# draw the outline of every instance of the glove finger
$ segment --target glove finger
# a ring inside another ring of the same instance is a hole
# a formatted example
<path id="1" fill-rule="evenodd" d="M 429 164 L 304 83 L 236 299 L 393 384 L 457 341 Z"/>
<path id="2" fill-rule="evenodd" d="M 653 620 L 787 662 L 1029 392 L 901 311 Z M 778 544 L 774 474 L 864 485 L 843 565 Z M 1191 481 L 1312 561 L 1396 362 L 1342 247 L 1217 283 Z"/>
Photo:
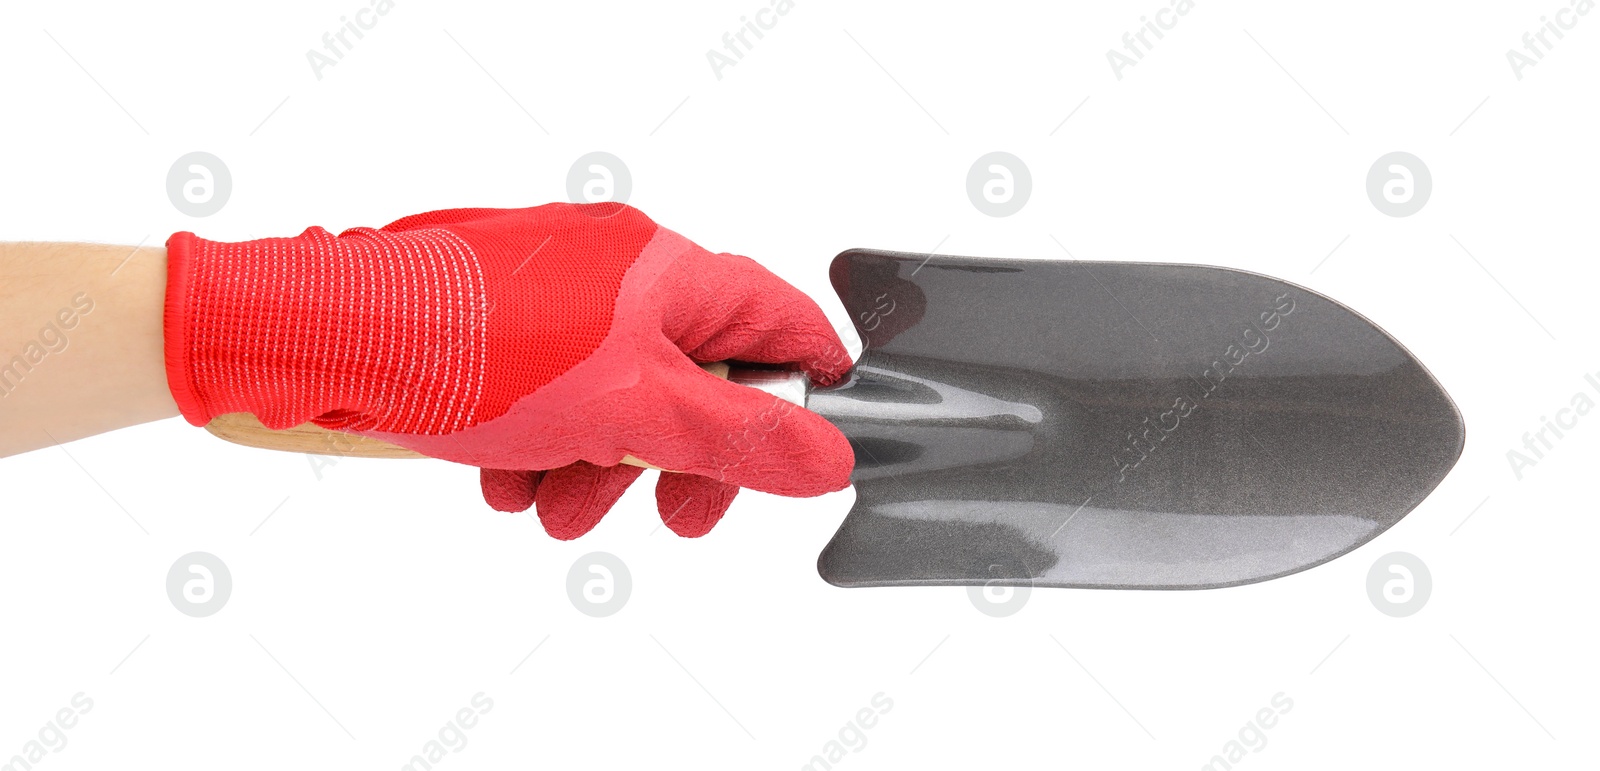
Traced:
<path id="1" fill-rule="evenodd" d="M 764 392 L 723 380 L 703 371 L 684 358 L 663 361 L 658 372 L 659 404 L 667 408 L 659 419 L 641 422 L 626 444 L 632 454 L 662 468 L 697 474 L 720 482 L 792 497 L 810 497 L 847 487 L 854 459 L 848 440 L 833 425 L 816 414 Z"/>
<path id="2" fill-rule="evenodd" d="M 480 473 L 480 484 L 485 501 L 494 509 L 505 512 L 523 512 L 535 503 L 535 490 L 544 472 L 516 470 L 481 468 Z"/>
<path id="3" fill-rule="evenodd" d="M 708 533 L 725 514 L 739 490 L 737 486 L 689 473 L 661 473 L 656 486 L 656 495 L 658 510 L 666 527 L 683 537 L 696 538 Z"/>
<path id="4" fill-rule="evenodd" d="M 667 321 L 667 334 L 689 358 L 702 362 L 732 360 L 787 365 L 804 371 L 823 386 L 836 381 L 853 365 L 848 353 L 822 310 L 812 299 L 749 258 L 731 254 L 714 254 L 703 251 L 687 263 L 699 295 L 678 304 Z"/>
<path id="5" fill-rule="evenodd" d="M 644 469 L 630 465 L 598 466 L 581 460 L 567 466 L 544 472 L 535 491 L 535 503 L 537 515 L 548 534 L 560 540 L 571 540 L 591 531 Z"/>

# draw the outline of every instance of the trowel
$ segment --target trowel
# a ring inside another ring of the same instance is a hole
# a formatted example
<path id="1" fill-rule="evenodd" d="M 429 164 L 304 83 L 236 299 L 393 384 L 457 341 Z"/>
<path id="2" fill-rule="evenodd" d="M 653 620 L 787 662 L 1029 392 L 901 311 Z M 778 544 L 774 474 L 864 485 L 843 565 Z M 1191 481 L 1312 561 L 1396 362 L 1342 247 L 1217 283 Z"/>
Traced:
<path id="1" fill-rule="evenodd" d="M 829 276 L 865 347 L 850 373 L 835 386 L 812 388 L 803 374 L 733 366 L 717 373 L 800 404 L 830 420 L 849 438 L 855 453 L 855 503 L 817 562 L 823 579 L 840 586 L 931 585 L 1013 585 L 1139 589 L 1196 589 L 1239 585 L 1285 576 L 1339 557 L 1381 534 L 1422 502 L 1454 465 L 1464 445 L 1464 427 L 1457 407 L 1419 361 L 1375 324 L 1327 297 L 1277 279 L 1233 269 L 1173 264 L 970 258 L 852 249 L 834 259 Z M 413 452 L 371 439 L 322 431 L 311 425 L 271 432 L 245 414 L 221 416 L 207 428 L 225 439 L 256 447 L 377 457 L 416 457 Z"/>

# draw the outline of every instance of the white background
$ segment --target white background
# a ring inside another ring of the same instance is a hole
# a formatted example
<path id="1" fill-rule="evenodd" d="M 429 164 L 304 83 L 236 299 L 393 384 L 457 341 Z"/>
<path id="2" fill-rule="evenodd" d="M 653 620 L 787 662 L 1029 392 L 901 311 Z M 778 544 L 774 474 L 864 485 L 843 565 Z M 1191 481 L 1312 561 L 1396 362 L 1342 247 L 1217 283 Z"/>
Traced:
<path id="1" fill-rule="evenodd" d="M 342 460 L 316 474 L 305 456 L 238 449 L 174 419 L 0 461 L 0 761 L 18 752 L 80 690 L 95 703 L 40 768 L 399 768 L 480 691 L 495 705 L 436 768 L 578 767 L 801 768 L 879 691 L 895 705 L 836 768 L 993 767 L 1200 768 L 1280 691 L 1294 704 L 1240 768 L 1558 768 L 1593 762 L 1596 507 L 1592 484 L 1600 417 L 1588 416 L 1518 481 L 1505 456 L 1600 370 L 1595 302 L 1596 102 L 1600 13 L 1590 13 L 1518 81 L 1505 55 L 1567 0 L 1498 4 L 1200 2 L 1119 81 L 1105 55 L 1167 0 L 1066 8 L 1061 4 L 887 5 L 802 0 L 719 81 L 705 56 L 764 2 L 504 4 L 402 0 L 319 81 L 305 56 L 363 2 L 0 5 L 0 239 L 159 243 L 178 229 L 222 240 L 379 224 L 432 207 L 532 205 L 566 198 L 567 167 L 594 149 L 622 157 L 634 178 L 630 203 L 708 248 L 750 254 L 847 321 L 825 282 L 828 259 L 854 246 L 988 256 L 1064 258 L 1052 235 L 1081 259 L 1198 262 L 1267 272 L 1337 298 L 1393 333 L 1433 371 L 1462 409 L 1469 435 L 1461 462 L 1426 502 L 1377 540 L 1325 566 L 1265 584 L 1201 592 L 1034 591 L 1021 613 L 999 620 L 977 613 L 963 588 L 837 589 L 817 577 L 813 561 L 851 504 L 851 491 L 803 501 L 745 493 L 710 537 L 685 541 L 660 528 L 648 484 L 638 484 L 592 534 L 569 544 L 549 539 L 531 516 L 496 513 L 480 501 L 474 469 L 433 461 Z M 174 611 L 163 586 L 174 559 L 201 549 L 230 566 L 234 594 L 219 614 L 197 620 Z M 1379 614 L 1365 593 L 1368 568 L 1390 551 L 1412 552 L 1429 565 L 1435 589 L 1422 612 L 1402 620 Z M 1032 169 L 1033 196 L 1018 215 L 992 219 L 966 199 L 967 167 L 994 149 L 1016 154 Z M 175 158 L 201 149 L 232 169 L 233 197 L 216 216 L 190 219 L 168 202 L 164 179 Z M 1413 217 L 1386 217 L 1366 198 L 1365 174 L 1381 154 L 1414 152 L 1433 172 L 1432 199 Z M 611 618 L 582 616 L 567 598 L 567 569 L 592 550 L 616 554 L 632 570 L 632 600 Z"/>

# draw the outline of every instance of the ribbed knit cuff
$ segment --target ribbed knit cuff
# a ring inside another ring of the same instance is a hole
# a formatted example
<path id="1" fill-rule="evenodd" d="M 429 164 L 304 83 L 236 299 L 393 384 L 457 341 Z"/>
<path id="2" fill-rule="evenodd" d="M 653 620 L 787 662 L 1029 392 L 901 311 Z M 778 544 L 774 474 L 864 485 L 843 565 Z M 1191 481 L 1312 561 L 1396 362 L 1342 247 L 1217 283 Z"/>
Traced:
<path id="1" fill-rule="evenodd" d="M 193 271 L 192 264 L 195 235 L 190 232 L 177 232 L 167 240 L 167 282 L 163 312 L 165 368 L 169 389 L 184 418 L 194 426 L 205 426 L 214 416 L 208 414 L 197 396 L 192 379 L 189 358 L 192 348 L 189 340 L 191 331 L 188 325 L 185 310 Z"/>

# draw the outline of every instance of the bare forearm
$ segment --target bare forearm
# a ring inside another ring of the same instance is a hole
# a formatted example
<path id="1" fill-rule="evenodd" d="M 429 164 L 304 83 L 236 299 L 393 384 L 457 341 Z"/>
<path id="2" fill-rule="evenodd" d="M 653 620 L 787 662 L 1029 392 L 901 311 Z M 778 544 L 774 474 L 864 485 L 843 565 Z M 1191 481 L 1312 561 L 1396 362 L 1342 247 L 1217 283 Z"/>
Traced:
<path id="1" fill-rule="evenodd" d="M 166 268 L 165 249 L 66 243 L 0 243 L 0 457 L 179 414 L 167 388 L 163 363 L 162 330 Z"/>

